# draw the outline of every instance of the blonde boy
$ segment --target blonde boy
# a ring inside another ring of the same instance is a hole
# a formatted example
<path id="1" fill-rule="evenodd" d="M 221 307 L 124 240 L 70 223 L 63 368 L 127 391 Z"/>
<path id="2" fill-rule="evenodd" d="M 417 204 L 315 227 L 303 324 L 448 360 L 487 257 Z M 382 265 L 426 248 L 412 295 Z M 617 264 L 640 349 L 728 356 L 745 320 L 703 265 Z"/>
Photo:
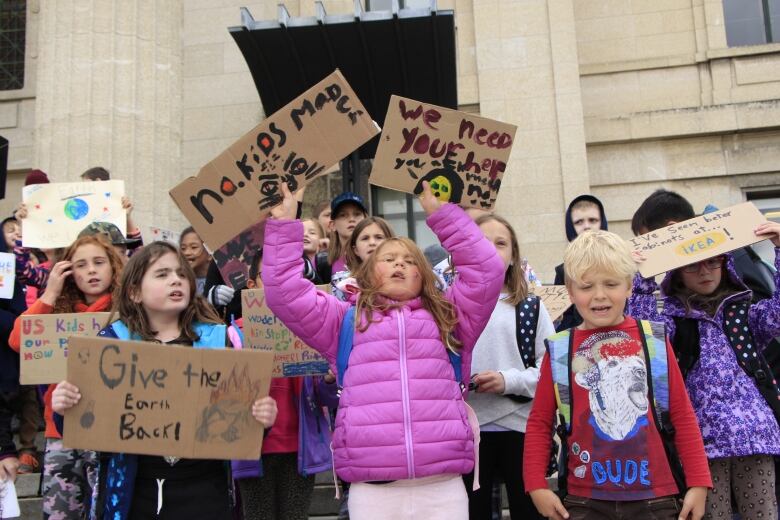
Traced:
<path id="1" fill-rule="evenodd" d="M 527 427 L 524 457 L 524 481 L 534 503 L 542 516 L 557 519 L 670 518 L 699 520 L 703 516 L 706 494 L 711 481 L 700 432 L 670 346 L 657 326 L 625 316 L 624 311 L 636 268 L 627 243 L 613 233 L 598 230 L 584 232 L 568 246 L 564 257 L 565 283 L 572 301 L 584 321 L 578 327 L 560 332 L 549 338 L 533 409 Z M 563 500 L 547 488 L 545 474 L 556 409 L 561 423 L 558 430 L 563 437 L 564 461 L 559 488 L 568 493 Z M 668 420 L 676 432 L 665 447 L 659 426 Z M 677 456 L 685 469 L 684 482 L 676 483 Z M 672 460 L 667 456 L 666 449 L 675 449 L 678 455 Z M 668 410 L 660 414 L 658 401 L 665 402 Z M 676 496 L 682 492 L 686 494 L 681 508 Z M 652 374 L 653 370 L 668 377 L 662 378 Z M 658 381 L 663 381 L 663 388 L 656 387 Z"/>

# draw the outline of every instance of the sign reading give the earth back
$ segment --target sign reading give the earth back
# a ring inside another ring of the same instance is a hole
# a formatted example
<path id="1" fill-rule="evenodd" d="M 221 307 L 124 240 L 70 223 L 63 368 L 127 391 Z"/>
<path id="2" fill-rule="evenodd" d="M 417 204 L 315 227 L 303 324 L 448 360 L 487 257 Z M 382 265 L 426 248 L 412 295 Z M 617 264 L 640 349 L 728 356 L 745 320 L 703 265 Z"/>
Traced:
<path id="1" fill-rule="evenodd" d="M 392 95 L 369 181 L 373 184 L 408 193 L 421 194 L 423 182 L 427 181 L 436 197 L 443 202 L 452 202 L 464 207 L 471 207 L 492 210 L 499 191 L 517 128 L 513 125 L 397 96 Z"/>

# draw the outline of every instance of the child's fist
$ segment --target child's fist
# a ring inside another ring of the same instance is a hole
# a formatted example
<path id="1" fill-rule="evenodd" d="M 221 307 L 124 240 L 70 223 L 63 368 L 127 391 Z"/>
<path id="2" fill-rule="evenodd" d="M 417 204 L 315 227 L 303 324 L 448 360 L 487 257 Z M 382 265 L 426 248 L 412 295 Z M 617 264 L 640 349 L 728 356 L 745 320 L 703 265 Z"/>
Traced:
<path id="1" fill-rule="evenodd" d="M 265 429 L 270 428 L 274 423 L 276 419 L 278 410 L 277 409 L 276 401 L 269 396 L 257 400 L 253 403 L 252 410 L 252 414 L 255 419 L 262 424 Z"/>
<path id="2" fill-rule="evenodd" d="M 79 401 L 81 397 L 80 393 L 77 387 L 66 381 L 61 381 L 55 388 L 52 394 L 52 409 L 57 413 L 61 415 L 67 410 L 76 405 Z"/>
<path id="3" fill-rule="evenodd" d="M 682 507 L 678 519 L 681 520 L 688 520 L 689 518 L 693 520 L 699 520 L 703 518 L 705 510 L 705 506 L 708 490 L 706 487 L 691 487 L 685 494 Z"/>

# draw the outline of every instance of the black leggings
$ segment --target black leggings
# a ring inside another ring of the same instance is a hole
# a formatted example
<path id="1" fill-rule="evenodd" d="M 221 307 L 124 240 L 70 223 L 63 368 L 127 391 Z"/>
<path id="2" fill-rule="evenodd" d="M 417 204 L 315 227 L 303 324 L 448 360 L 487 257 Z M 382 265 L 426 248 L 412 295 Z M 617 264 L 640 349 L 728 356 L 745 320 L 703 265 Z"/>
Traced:
<path id="1" fill-rule="evenodd" d="M 502 477 L 506 487 L 510 511 L 512 520 L 526 520 L 541 519 L 529 496 L 526 494 L 522 476 L 523 462 L 524 434 L 520 432 L 508 431 L 504 432 L 481 432 L 480 436 L 479 457 L 479 469 L 480 489 L 472 493 L 473 474 L 464 477 L 469 495 L 469 511 L 471 520 L 490 520 L 492 511 L 492 490 L 495 477 Z"/>

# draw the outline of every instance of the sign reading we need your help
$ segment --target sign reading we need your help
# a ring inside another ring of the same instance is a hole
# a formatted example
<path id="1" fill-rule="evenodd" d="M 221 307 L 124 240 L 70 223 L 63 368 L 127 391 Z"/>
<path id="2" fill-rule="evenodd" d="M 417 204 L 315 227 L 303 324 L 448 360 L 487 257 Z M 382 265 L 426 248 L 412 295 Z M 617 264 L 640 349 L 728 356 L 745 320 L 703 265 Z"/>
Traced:
<path id="1" fill-rule="evenodd" d="M 81 395 L 79 403 L 66 412 L 63 444 L 67 447 L 112 452 L 132 453 L 202 459 L 224 459 L 259 460 L 264 429 L 251 414 L 252 403 L 268 394 L 271 376 L 272 354 L 263 352 L 184 347 L 135 341 L 120 341 L 104 338 L 72 338 L 68 360 L 67 380 L 79 388 Z"/>
<path id="2" fill-rule="evenodd" d="M 110 313 L 105 312 L 95 313 L 75 313 L 35 315 L 21 315 L 22 327 L 20 349 L 20 382 L 25 385 L 58 383 L 66 378 L 69 336 L 95 336 L 107 323 Z"/>
<path id="3" fill-rule="evenodd" d="M 397 96 L 392 95 L 370 177 L 370 183 L 404 192 L 418 194 L 422 192 L 422 183 L 427 180 L 438 199 L 468 207 L 492 209 L 499 191 L 514 140 L 517 126 Z"/>
<path id="4" fill-rule="evenodd" d="M 13 296 L 15 285 L 15 255 L 12 253 L 0 253 L 0 299 L 11 299 Z"/>
<path id="5" fill-rule="evenodd" d="M 266 119 L 201 169 L 197 177 L 190 177 L 172 189 L 169 193 L 185 216 L 213 252 L 251 225 L 263 219 L 282 198 L 280 184 L 285 181 L 293 192 L 304 186 L 377 134 L 379 130 L 341 73 L 337 70 Z"/>
<path id="6" fill-rule="evenodd" d="M 38 184 L 23 187 L 23 201 L 27 207 L 27 216 L 23 221 L 23 246 L 48 249 L 69 246 L 84 228 L 93 222 L 99 221 L 112 223 L 118 227 L 122 234 L 126 236 L 126 213 L 121 202 L 125 192 L 124 182 L 117 180 L 111 181 Z"/>
<path id="7" fill-rule="evenodd" d="M 242 306 L 244 342 L 244 347 L 274 353 L 273 377 L 291 377 L 305 375 L 325 374 L 328 370 L 328 362 L 316 351 L 306 345 L 289 330 L 270 310 L 266 304 L 263 289 L 242 290 Z"/>
<path id="8" fill-rule="evenodd" d="M 766 217 L 750 202 L 746 202 L 665 227 L 630 239 L 629 243 L 633 249 L 641 251 L 645 257 L 645 261 L 640 264 L 639 269 L 642 276 L 649 277 L 722 254 L 764 240 L 753 233 L 755 228 L 766 221 Z"/>

